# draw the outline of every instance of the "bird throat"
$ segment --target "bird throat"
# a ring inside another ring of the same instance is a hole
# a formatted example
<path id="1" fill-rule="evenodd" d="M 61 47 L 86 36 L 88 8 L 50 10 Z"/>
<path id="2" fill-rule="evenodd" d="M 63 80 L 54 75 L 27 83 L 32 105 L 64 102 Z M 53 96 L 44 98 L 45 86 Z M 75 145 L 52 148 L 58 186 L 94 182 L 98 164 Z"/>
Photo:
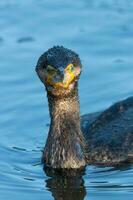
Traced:
<path id="1" fill-rule="evenodd" d="M 84 140 L 83 135 L 80 128 L 80 118 L 79 103 L 77 87 L 72 94 L 62 98 L 55 97 L 51 95 L 48 93 L 49 110 L 51 119 L 49 132 L 48 136 L 44 150 L 42 159 L 45 164 L 53 168 L 80 168 L 84 166 L 85 166 L 86 162 L 85 161 L 85 144 Z"/>

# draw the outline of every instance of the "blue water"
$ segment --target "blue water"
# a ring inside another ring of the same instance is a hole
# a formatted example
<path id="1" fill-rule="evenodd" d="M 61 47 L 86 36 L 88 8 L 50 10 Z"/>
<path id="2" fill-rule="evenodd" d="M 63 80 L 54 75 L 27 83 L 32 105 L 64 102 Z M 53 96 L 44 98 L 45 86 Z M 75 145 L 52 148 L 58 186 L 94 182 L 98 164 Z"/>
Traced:
<path id="1" fill-rule="evenodd" d="M 133 1 L 129 0 L 78 0 L 74 1 L 70 0 L 65 1 L 57 0 L 53 1 L 47 0 L 30 0 L 26 1 L 8 0 L 0 0 L 0 103 L 0 200 L 11 200 L 44 199 L 73 200 L 77 199 L 82 200 L 101 200 L 105 199 L 112 200 L 118 200 L 133 199 L 133 170 L 131 166 L 124 166 L 120 168 L 101 168 L 94 166 L 88 166 L 83 174 L 79 177 L 73 177 L 65 178 L 61 176 L 52 176 L 43 171 L 43 167 L 40 163 L 41 151 L 44 145 L 47 135 L 49 118 L 46 93 L 34 70 L 38 57 L 46 50 L 54 45 L 63 45 L 76 51 L 80 56 L 84 67 L 79 86 L 79 91 L 81 107 L 81 114 L 89 113 L 105 109 L 113 103 L 129 96 L 133 95 L 133 5 Z"/>

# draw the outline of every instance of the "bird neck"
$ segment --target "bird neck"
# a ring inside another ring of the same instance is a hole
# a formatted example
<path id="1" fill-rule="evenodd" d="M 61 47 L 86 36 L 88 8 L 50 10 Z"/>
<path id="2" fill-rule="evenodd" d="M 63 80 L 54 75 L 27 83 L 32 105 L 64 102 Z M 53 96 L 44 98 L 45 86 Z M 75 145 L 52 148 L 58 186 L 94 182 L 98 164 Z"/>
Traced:
<path id="1" fill-rule="evenodd" d="M 60 127 L 61 129 L 62 125 L 61 123 L 63 122 L 63 124 L 68 125 L 68 122 L 72 122 L 70 124 L 73 122 L 76 122 L 72 124 L 75 126 L 76 126 L 75 128 L 79 127 L 78 128 L 80 129 L 80 114 L 79 105 L 79 101 L 77 93 L 77 91 L 76 89 L 73 93 L 68 96 L 64 97 L 56 97 L 49 95 L 48 94 L 49 110 L 51 121 L 51 126 L 53 129 L 54 125 L 61 125 Z"/>
<path id="2" fill-rule="evenodd" d="M 48 94 L 48 98 L 50 115 L 51 120 L 49 132 L 45 148 L 44 150 L 43 159 L 46 163 L 54 168 L 79 168 L 86 165 L 85 164 L 84 147 L 85 145 L 83 136 L 80 127 L 80 118 L 79 103 L 78 94 L 77 87 L 73 92 L 73 93 L 66 97 L 60 98 L 62 97 L 55 97 Z"/>

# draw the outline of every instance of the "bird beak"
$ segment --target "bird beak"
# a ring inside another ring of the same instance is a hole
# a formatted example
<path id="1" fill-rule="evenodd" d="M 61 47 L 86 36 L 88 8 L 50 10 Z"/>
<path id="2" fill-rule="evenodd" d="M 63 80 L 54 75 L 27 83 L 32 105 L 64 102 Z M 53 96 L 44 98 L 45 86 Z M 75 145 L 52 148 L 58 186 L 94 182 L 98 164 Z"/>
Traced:
<path id="1" fill-rule="evenodd" d="M 66 70 L 60 71 L 62 76 L 62 81 L 56 82 L 54 85 L 54 87 L 58 88 L 59 87 L 64 87 L 62 88 L 67 89 L 72 82 L 75 78 L 80 72 L 80 68 L 78 67 L 76 67 L 74 71 L 70 71 L 69 68 L 71 64 L 70 64 L 64 69 Z"/>
<path id="2" fill-rule="evenodd" d="M 53 85 L 57 88 L 60 87 L 64 87 L 62 88 L 67 89 L 68 88 L 70 83 L 73 81 L 75 77 L 74 74 L 68 72 L 64 72 L 64 74 L 63 78 L 61 82 L 57 82 Z"/>

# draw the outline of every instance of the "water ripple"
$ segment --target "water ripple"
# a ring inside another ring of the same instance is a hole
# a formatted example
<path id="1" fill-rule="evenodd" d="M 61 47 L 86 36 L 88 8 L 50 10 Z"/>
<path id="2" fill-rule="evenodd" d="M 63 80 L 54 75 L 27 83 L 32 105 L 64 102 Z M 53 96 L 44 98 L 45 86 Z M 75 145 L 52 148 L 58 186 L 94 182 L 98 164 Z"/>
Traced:
<path id="1" fill-rule="evenodd" d="M 84 172 L 78 174 L 74 177 L 65 177 L 58 174 L 54 175 L 45 169 L 43 170 L 41 159 L 42 150 L 47 137 L 49 118 L 46 94 L 35 73 L 35 68 L 38 57 L 46 50 L 53 45 L 63 45 L 74 50 L 79 53 L 83 64 L 83 71 L 79 85 L 79 89 L 82 114 L 93 112 L 105 109 L 113 103 L 129 96 L 133 95 L 133 80 L 132 76 L 133 72 L 133 61 L 132 57 L 133 53 L 133 28 L 132 24 L 133 18 L 133 2 L 129 0 L 126 1 L 122 0 L 89 0 L 65 1 L 57 0 L 52 2 L 47 0 L 45 1 L 28 0 L 30 1 L 0 0 L 0 72 L 1 76 L 0 81 L 1 88 L 0 93 L 0 110 L 1 116 L 0 131 L 1 135 L 0 146 L 0 158 L 1 162 L 0 167 L 0 199 L 50 199 L 64 199 L 71 200 L 82 199 L 102 200 L 106 198 L 111 199 L 120 199 L 125 200 L 125 198 L 132 199 L 133 185 L 133 170 L 132 166 L 123 166 L 116 168 L 103 168 L 95 166 L 87 166 Z"/>

